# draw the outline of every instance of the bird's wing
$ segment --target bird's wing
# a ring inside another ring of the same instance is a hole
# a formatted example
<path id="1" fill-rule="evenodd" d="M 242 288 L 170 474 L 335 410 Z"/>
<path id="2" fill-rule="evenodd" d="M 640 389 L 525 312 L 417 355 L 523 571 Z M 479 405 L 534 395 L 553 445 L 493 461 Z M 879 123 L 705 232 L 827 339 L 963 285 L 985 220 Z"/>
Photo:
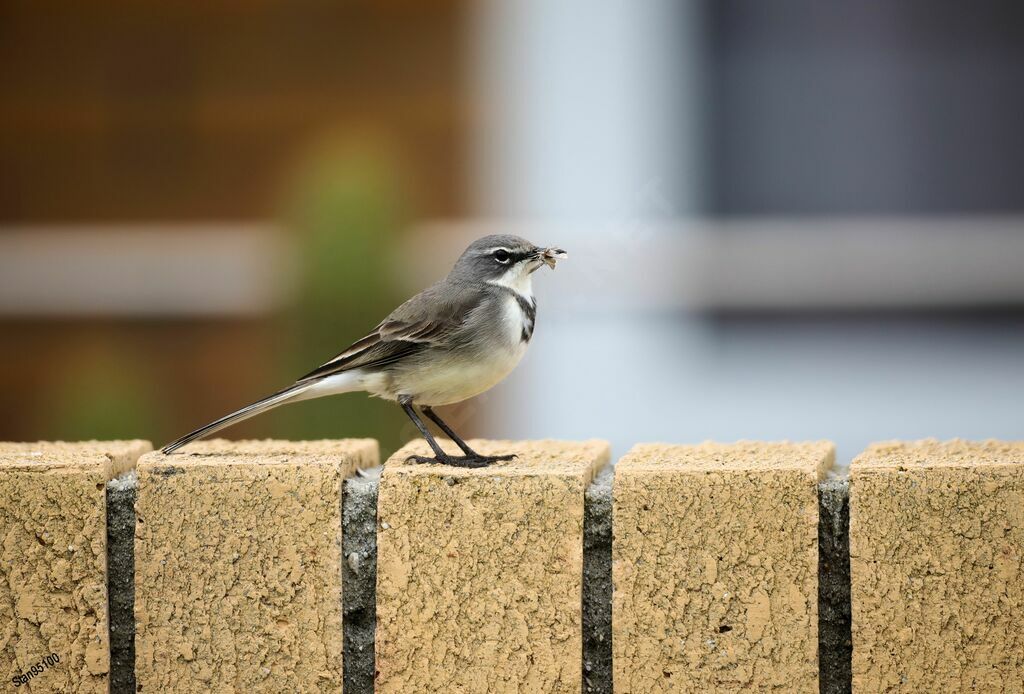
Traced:
<path id="1" fill-rule="evenodd" d="M 465 318 L 481 298 L 478 292 L 464 289 L 460 291 L 445 291 L 441 285 L 435 285 L 414 297 L 400 306 L 368 335 L 353 343 L 350 347 L 316 369 L 299 379 L 299 383 L 310 381 L 358 368 L 385 366 L 428 347 L 443 344 L 450 334 L 461 327 Z"/>

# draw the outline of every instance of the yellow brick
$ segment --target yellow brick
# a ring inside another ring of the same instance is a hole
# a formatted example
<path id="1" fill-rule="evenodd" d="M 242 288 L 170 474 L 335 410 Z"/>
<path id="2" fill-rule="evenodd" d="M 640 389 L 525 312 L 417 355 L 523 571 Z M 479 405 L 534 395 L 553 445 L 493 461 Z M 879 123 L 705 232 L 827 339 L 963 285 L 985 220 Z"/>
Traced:
<path id="1" fill-rule="evenodd" d="M 691 446 L 637 445 L 616 466 L 613 507 L 613 673 L 616 692 L 694 692 L 780 689 L 797 692 L 817 692 L 817 480 L 834 462 L 834 450 L 828 442 L 798 444 L 742 442 Z"/>
<path id="2" fill-rule="evenodd" d="M 1024 442 L 916 442 L 875 444 L 852 463 L 850 491 L 850 531 L 855 691 L 954 692 L 1024 692 Z"/>
<path id="3" fill-rule="evenodd" d="M 131 467 L 141 453 L 151 448 L 147 441 L 93 441 L 76 443 L 54 442 L 0 443 L 0 671 L 6 679 L 24 672 L 53 652 L 60 662 L 33 677 L 26 689 L 36 692 L 107 692 L 109 661 L 106 559 L 106 518 L 105 483 L 115 474 Z"/>
<path id="4" fill-rule="evenodd" d="M 377 692 L 581 692 L 581 599 L 584 491 L 594 474 L 609 460 L 609 446 L 603 441 L 470 442 L 482 454 L 517 453 L 517 460 L 475 470 L 404 462 L 407 455 L 429 453 L 419 440 L 398 452 L 386 465 L 379 492 L 378 561 Z"/>
<path id="5" fill-rule="evenodd" d="M 170 457 L 155 452 L 140 459 L 136 539 L 136 673 L 143 692 L 223 691 L 340 691 L 342 681 L 341 498 L 343 480 L 357 468 L 377 464 L 377 443 L 370 440 L 298 442 L 217 440 L 193 444 Z"/>
<path id="6" fill-rule="evenodd" d="M 58 456 L 65 453 L 86 454 L 98 454 L 106 457 L 110 464 L 110 476 L 115 477 L 133 468 L 140 456 L 152 450 L 151 442 L 143 440 L 114 440 L 108 441 L 91 440 L 74 442 L 52 441 L 20 442 L 0 442 L 0 455 L 18 454 L 34 458 L 44 459 L 48 456 Z"/>

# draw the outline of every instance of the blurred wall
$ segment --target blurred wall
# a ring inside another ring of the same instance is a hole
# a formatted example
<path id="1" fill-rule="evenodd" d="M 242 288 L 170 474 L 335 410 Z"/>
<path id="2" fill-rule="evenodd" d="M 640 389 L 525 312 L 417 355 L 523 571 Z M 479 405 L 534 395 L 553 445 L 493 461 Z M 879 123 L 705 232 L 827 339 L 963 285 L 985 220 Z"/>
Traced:
<path id="1" fill-rule="evenodd" d="M 483 36 L 474 86 L 489 134 L 476 158 L 477 204 L 486 214 L 516 217 L 512 227 L 568 249 L 570 257 L 551 278 L 538 273 L 539 316 L 533 345 L 517 377 L 497 387 L 486 404 L 492 433 L 504 436 L 609 437 L 618 453 L 643 440 L 833 439 L 846 460 L 874 439 L 926 437 L 1021 438 L 1019 394 L 1024 387 L 1024 285 L 1012 265 L 1024 266 L 1024 136 L 1019 124 L 1024 88 L 1024 26 L 1019 5 L 993 0 L 978 3 L 713 0 L 680 4 L 609 1 L 592 8 L 581 3 L 481 3 Z M 992 263 L 974 262 L 996 248 Z"/>
<path id="2" fill-rule="evenodd" d="M 464 162 L 468 108 L 463 88 L 465 2 L 298 2 L 77 3 L 0 3 L 0 234 L 36 235 L 43 253 L 50 238 L 40 224 L 66 232 L 149 230 L 171 221 L 185 234 L 194 223 L 214 232 L 220 222 L 237 229 L 274 220 L 305 262 L 320 252 L 359 248 L 362 258 L 338 258 L 335 281 L 336 310 L 303 360 L 295 358 L 295 343 L 310 339 L 293 326 L 311 324 L 286 306 L 257 314 L 202 315 L 201 307 L 171 315 L 47 315 L 0 315 L 0 439 L 126 435 L 166 439 L 279 387 L 369 330 L 378 319 L 345 309 L 353 280 L 345 278 L 346 261 L 369 269 L 367 254 L 387 266 L 389 240 L 418 216 L 453 215 L 466 211 Z M 232 436 L 309 433 L 300 423 L 272 416 L 232 429 Z M 302 412 L 314 420 L 332 420 L 335 435 L 369 435 L 336 414 L 312 406 Z M 380 290 L 367 289 L 384 302 L 395 301 L 386 272 Z M 299 265 L 299 296 L 324 280 L 304 281 L 309 264 Z M 43 264 L 36 272 L 40 282 L 62 268 Z M 188 272 L 186 256 L 180 282 L 203 282 Z M 237 254 L 252 253 L 252 245 L 242 239 Z M 372 301 L 365 304 L 373 312 L 387 311 Z M 108 272 L 124 271 L 114 257 Z"/>
<path id="3" fill-rule="evenodd" d="M 59 1 L 40 3 L 5 2 L 0 9 L 0 215 L 2 221 L 233 218 L 267 217 L 276 213 L 280 190 L 291 168 L 324 136 L 383 136 L 406 157 L 422 193 L 423 214 L 453 214 L 465 209 L 461 164 L 466 111 L 460 79 L 462 67 L 462 2 L 322 2 L 317 0 L 238 2 L 225 1 L 160 4 L 110 1 L 86 4 Z"/>

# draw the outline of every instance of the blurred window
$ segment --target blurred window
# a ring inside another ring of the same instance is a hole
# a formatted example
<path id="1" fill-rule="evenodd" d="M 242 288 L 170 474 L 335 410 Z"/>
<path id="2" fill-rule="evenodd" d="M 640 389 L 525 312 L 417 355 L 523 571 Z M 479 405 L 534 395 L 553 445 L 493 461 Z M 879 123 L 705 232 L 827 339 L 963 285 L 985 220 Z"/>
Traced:
<path id="1" fill-rule="evenodd" d="M 978 214 L 1024 210 L 1024 128 L 1024 4 L 989 0 L 969 3 L 927 0 L 854 2 L 806 0 L 781 0 L 767 3 L 744 0 L 716 0 L 705 3 L 708 67 L 711 188 L 708 194 L 709 211 L 722 215 Z"/>

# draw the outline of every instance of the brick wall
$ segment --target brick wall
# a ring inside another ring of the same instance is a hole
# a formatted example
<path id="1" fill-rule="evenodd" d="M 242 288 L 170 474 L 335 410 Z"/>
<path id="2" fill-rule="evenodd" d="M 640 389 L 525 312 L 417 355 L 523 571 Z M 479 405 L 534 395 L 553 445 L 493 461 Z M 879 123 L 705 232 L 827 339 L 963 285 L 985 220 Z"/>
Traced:
<path id="1" fill-rule="evenodd" d="M 617 464 L 614 495 L 613 600 L 613 650 L 616 691 L 632 692 L 764 689 L 817 690 L 818 478 L 835 459 L 831 444 L 740 444 L 733 445 L 669 446 L 639 445 Z"/>
<path id="2" fill-rule="evenodd" d="M 807 692 L 1024 691 L 1024 443 L 917 442 L 877 444 L 854 460 L 849 477 L 827 479 L 835 455 L 829 442 L 636 446 L 608 472 L 609 447 L 602 441 L 472 442 L 479 451 L 517 453 L 513 462 L 475 470 L 407 464 L 406 455 L 426 452 L 418 441 L 389 459 L 380 476 L 375 441 L 206 442 L 169 457 L 149 451 L 147 442 L 0 444 L 0 670 L 29 691 L 342 691 L 520 691 L 611 692 L 781 690 Z"/>
<path id="3" fill-rule="evenodd" d="M 1024 691 L 1024 443 L 926 442 L 877 444 L 855 459 L 851 468 L 850 537 L 853 619 L 853 682 L 859 691 Z"/>

